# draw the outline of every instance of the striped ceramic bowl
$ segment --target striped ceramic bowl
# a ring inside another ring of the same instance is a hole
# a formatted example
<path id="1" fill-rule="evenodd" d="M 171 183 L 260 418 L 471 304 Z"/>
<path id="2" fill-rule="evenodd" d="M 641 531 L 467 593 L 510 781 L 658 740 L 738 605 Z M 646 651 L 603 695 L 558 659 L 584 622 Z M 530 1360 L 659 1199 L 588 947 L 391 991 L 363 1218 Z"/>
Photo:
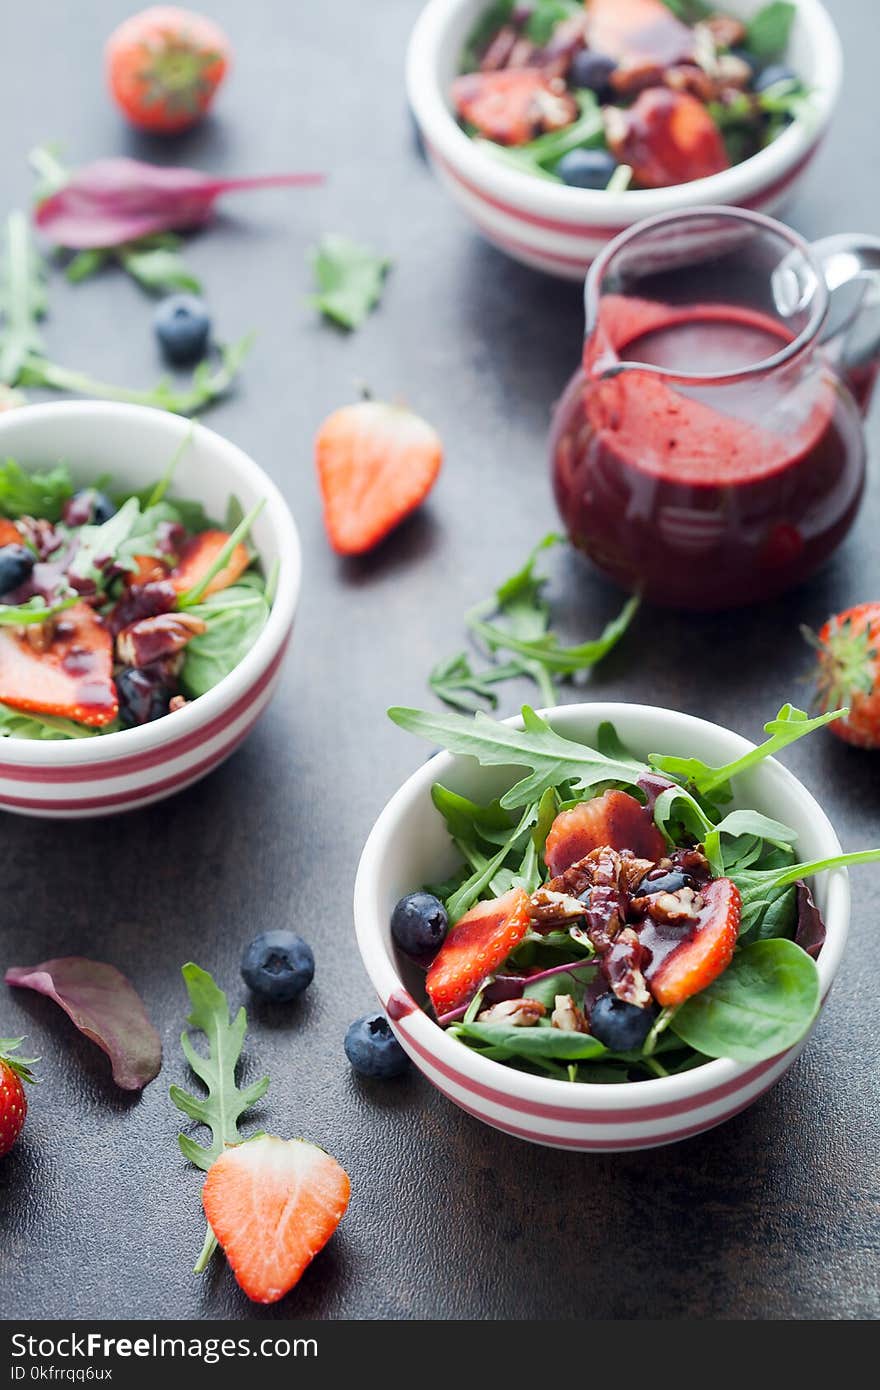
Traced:
<path id="1" fill-rule="evenodd" d="M 431 803 L 430 788 L 436 780 L 480 801 L 501 793 L 515 778 L 496 769 L 481 769 L 473 759 L 441 753 L 419 768 L 390 800 L 371 831 L 359 865 L 354 904 L 358 944 L 369 975 L 400 1042 L 423 1074 L 454 1103 L 480 1120 L 511 1135 L 548 1146 L 586 1151 L 650 1148 L 693 1136 L 734 1116 L 770 1088 L 793 1063 L 804 1044 L 754 1066 L 719 1059 L 684 1074 L 627 1084 L 573 1084 L 522 1072 L 481 1057 L 445 1033 L 420 1007 L 419 973 L 400 963 L 391 941 L 389 919 L 396 900 L 426 882 L 441 880 L 456 867 L 457 858 L 442 819 Z M 675 711 L 637 705 L 598 703 L 564 706 L 545 713 L 559 733 L 590 742 L 602 720 L 612 720 L 625 743 L 643 758 L 655 751 L 694 756 L 719 766 L 753 747 L 740 736 L 711 723 Z M 798 830 L 798 850 L 805 860 L 839 854 L 839 842 L 826 816 L 812 795 L 779 763 L 769 759 L 738 779 L 736 804 L 754 807 Z M 824 1004 L 841 959 L 848 930 L 850 898 L 846 871 L 838 870 L 818 876 L 812 888 L 827 925 L 827 939 L 818 962 Z"/>
<path id="2" fill-rule="evenodd" d="M 202 501 L 209 515 L 224 517 L 230 495 L 235 495 L 246 511 L 263 497 L 267 503 L 253 530 L 253 542 L 267 567 L 277 559 L 280 565 L 277 593 L 267 625 L 241 663 L 213 689 L 172 715 L 140 727 L 93 738 L 41 742 L 11 738 L 0 739 L 0 808 L 17 813 L 59 818 L 105 815 L 129 810 L 163 798 L 204 777 L 238 747 L 270 700 L 291 633 L 300 584 L 300 548 L 296 528 L 284 499 L 269 478 L 243 451 L 202 425 L 194 425 L 192 439 L 176 468 L 173 492 Z M 43 468 L 65 460 L 77 482 L 85 485 L 108 472 L 121 488 L 139 489 L 159 479 L 191 425 L 180 417 L 149 408 L 99 402 L 71 402 L 23 407 L 0 415 L 0 458 L 13 457 L 26 468 Z"/>
<path id="3" fill-rule="evenodd" d="M 572 188 L 519 173 L 479 148 L 459 127 L 447 98 L 465 39 L 477 16 L 488 8 L 490 0 L 429 0 L 413 31 L 407 58 L 407 85 L 409 101 L 435 171 L 460 207 L 488 240 L 519 261 L 557 276 L 579 279 L 607 241 L 644 216 L 706 204 L 730 204 L 774 214 L 794 190 L 819 145 L 835 105 L 842 76 L 842 52 L 834 25 L 819 0 L 794 0 L 797 9 L 788 59 L 813 92 L 810 116 L 791 125 L 764 150 L 736 166 L 711 177 L 666 189 L 613 193 Z M 722 10 L 745 18 L 762 7 L 766 0 L 725 0 Z"/>

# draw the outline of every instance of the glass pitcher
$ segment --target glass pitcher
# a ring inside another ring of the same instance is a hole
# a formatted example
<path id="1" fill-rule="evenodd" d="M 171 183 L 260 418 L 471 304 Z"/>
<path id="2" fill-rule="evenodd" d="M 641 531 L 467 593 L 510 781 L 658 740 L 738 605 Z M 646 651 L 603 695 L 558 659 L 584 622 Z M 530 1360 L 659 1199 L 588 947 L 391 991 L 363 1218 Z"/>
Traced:
<path id="1" fill-rule="evenodd" d="M 876 375 L 880 348 L 880 238 L 845 235 L 808 245 L 787 227 L 760 214 L 719 206 L 653 217 L 620 234 L 591 267 L 586 283 L 586 338 L 582 364 L 556 408 L 551 433 L 551 462 L 557 503 L 573 542 L 615 581 L 657 603 L 691 609 L 726 608 L 770 597 L 805 579 L 825 561 L 852 527 L 866 480 L 863 422 Z"/>

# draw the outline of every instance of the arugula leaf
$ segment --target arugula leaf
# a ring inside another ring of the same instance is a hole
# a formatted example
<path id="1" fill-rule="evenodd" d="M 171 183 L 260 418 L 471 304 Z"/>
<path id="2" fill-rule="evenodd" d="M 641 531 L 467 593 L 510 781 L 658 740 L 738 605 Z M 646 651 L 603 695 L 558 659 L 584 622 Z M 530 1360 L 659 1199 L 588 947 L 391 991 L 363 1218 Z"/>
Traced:
<path id="1" fill-rule="evenodd" d="M 746 47 L 755 55 L 764 59 L 776 57 L 784 52 L 788 44 L 792 26 L 796 12 L 796 6 L 786 0 L 773 0 L 754 15 L 747 25 Z"/>
<path id="2" fill-rule="evenodd" d="M 620 614 L 607 625 L 599 637 L 575 646 L 566 647 L 560 646 L 558 635 L 551 633 L 534 640 L 523 640 L 512 635 L 496 624 L 484 622 L 473 614 L 468 616 L 467 621 L 470 628 L 485 641 L 492 650 L 502 649 L 514 652 L 537 663 L 548 671 L 565 676 L 591 668 L 615 646 L 627 629 L 639 605 L 639 599 L 635 597 L 628 600 Z"/>
<path id="3" fill-rule="evenodd" d="M 519 730 L 495 721 L 480 711 L 472 718 L 458 714 L 436 714 L 400 707 L 388 709 L 389 718 L 401 728 L 457 753 L 473 756 L 484 766 L 513 766 L 530 768 L 532 775 L 521 780 L 508 790 L 501 799 L 502 808 L 516 808 L 534 802 L 549 789 L 571 780 L 575 790 L 588 790 L 604 783 L 636 784 L 636 770 L 631 761 L 619 762 L 583 744 L 564 738 L 528 705 L 521 709 L 525 728 Z"/>
<path id="4" fill-rule="evenodd" d="M 484 671 L 474 672 L 466 653 L 462 652 L 449 659 L 438 663 L 430 674 L 428 683 L 433 692 L 445 703 L 464 712 L 474 713 L 479 707 L 476 699 L 469 699 L 467 693 L 485 700 L 494 708 L 498 703 L 498 696 L 493 687 L 497 684 L 523 675 L 522 663 L 514 662 L 493 666 Z"/>
<path id="5" fill-rule="evenodd" d="M 270 1077 L 265 1076 L 244 1089 L 237 1088 L 235 1077 L 243 1046 L 247 1025 L 247 1014 L 242 1006 L 230 1021 L 227 997 L 208 973 L 190 961 L 181 969 L 192 1008 L 187 1021 L 190 1026 L 203 1032 L 208 1042 L 208 1056 L 197 1053 L 186 1030 L 181 1034 L 181 1047 L 191 1069 L 204 1085 L 206 1093 L 201 1099 L 173 1084 L 169 1091 L 171 1102 L 187 1116 L 211 1130 L 211 1143 L 201 1145 L 184 1133 L 178 1134 L 178 1144 L 184 1157 L 206 1172 L 227 1147 L 245 1142 L 239 1128 L 242 1117 L 266 1094 Z M 202 1272 L 217 1244 L 209 1228 L 204 1248 L 194 1271 Z"/>
<path id="6" fill-rule="evenodd" d="M 36 595 L 20 605 L 0 604 L 0 626 L 17 626 L 41 623 L 71 607 L 79 601 L 79 596 L 75 595 L 58 600 L 49 605 L 42 596 Z"/>
<path id="7" fill-rule="evenodd" d="M 96 274 L 110 259 L 110 253 L 104 250 L 93 248 L 78 252 L 68 263 L 65 268 L 65 277 L 69 283 L 75 284 L 80 283 Z"/>
<path id="8" fill-rule="evenodd" d="M 511 18 L 516 4 L 516 0 L 495 0 L 479 17 L 470 31 L 462 54 L 460 67 L 463 72 L 471 71 L 478 68 L 485 49 L 497 33 Z"/>
<path id="9" fill-rule="evenodd" d="M 200 604 L 192 606 L 188 611 L 206 623 L 206 631 L 191 639 L 186 645 L 180 679 L 185 690 L 194 697 L 203 694 L 214 686 L 238 665 L 253 645 L 266 623 L 270 609 L 265 595 L 253 586 L 239 583 L 207 596 Z"/>
<path id="10" fill-rule="evenodd" d="M 511 830 L 496 854 L 489 858 L 479 852 L 470 841 L 464 838 L 455 840 L 455 844 L 473 867 L 473 872 L 449 898 L 445 904 L 450 922 L 455 924 L 477 900 L 486 888 L 493 885 L 494 876 L 502 868 L 507 857 L 523 832 L 537 819 L 538 804 L 531 804 L 526 809 L 517 825 Z"/>
<path id="11" fill-rule="evenodd" d="M 60 464 L 48 472 L 27 472 L 14 460 L 9 458 L 0 462 L 0 514 L 13 519 L 26 515 L 55 522 L 60 519 L 65 501 L 72 496 L 74 489 L 70 473 L 66 465 Z"/>
<path id="12" fill-rule="evenodd" d="M 847 709 L 836 709 L 812 718 L 805 712 L 787 703 L 780 710 L 776 718 L 765 725 L 765 732 L 770 736 L 767 741 L 724 766 L 712 767 L 698 759 L 656 754 L 651 754 L 649 760 L 653 767 L 669 775 L 682 778 L 703 794 L 718 791 L 725 791 L 731 779 L 800 738 L 848 713 Z"/>
<path id="13" fill-rule="evenodd" d="M 722 835 L 734 840 L 740 840 L 744 837 L 753 838 L 783 849 L 791 849 L 797 839 L 797 834 L 793 829 L 754 810 L 742 809 L 732 811 L 704 836 L 704 850 L 716 876 L 721 876 L 736 864 L 742 862 L 742 852 L 737 853 L 735 845 L 732 853 L 726 854 L 722 846 Z"/>
<path id="14" fill-rule="evenodd" d="M 59 739 L 94 737 L 105 731 L 79 724 L 72 720 L 60 717 L 21 711 L 0 703 L 0 737 L 11 737 L 35 740 L 55 740 Z M 106 730 L 111 732 L 115 724 Z"/>
<path id="15" fill-rule="evenodd" d="M 353 330 L 359 327 L 378 303 L 382 293 L 385 277 L 393 262 L 344 236 L 328 233 L 310 253 L 310 260 L 319 291 L 311 301 L 324 315 L 343 327 Z"/>
<path id="16" fill-rule="evenodd" d="M 123 267 L 142 287 L 152 293 L 164 293 L 174 291 L 186 291 L 197 295 L 203 291 L 201 283 L 188 267 L 179 252 L 167 246 L 143 246 L 137 242 L 119 249 L 118 256 Z"/>
<path id="17" fill-rule="evenodd" d="M 713 7 L 707 4 L 702 0 L 663 0 L 667 7 L 678 18 L 688 25 L 693 25 L 710 17 L 714 12 Z"/>
<path id="18" fill-rule="evenodd" d="M 78 546 L 69 567 L 69 573 L 78 577 L 92 580 L 100 586 L 103 582 L 103 572 L 109 560 L 113 559 L 124 542 L 135 532 L 142 520 L 140 504 L 136 498 L 131 498 L 104 523 L 83 525 L 78 532 Z"/>
<path id="19" fill-rule="evenodd" d="M 565 20 L 582 15 L 584 6 L 576 0 L 536 0 L 525 26 L 525 34 L 535 44 L 542 47 L 548 43 L 558 25 Z"/>
<path id="20" fill-rule="evenodd" d="M 12 387 L 20 383 L 23 369 L 30 356 L 43 352 L 43 340 L 38 325 L 45 316 L 47 308 L 44 262 L 34 249 L 25 213 L 15 209 L 7 218 L 0 275 L 0 381 Z"/>
<path id="21" fill-rule="evenodd" d="M 669 1029 L 687 1044 L 708 1057 L 722 1057 L 753 1064 L 773 1057 L 802 1040 L 818 1013 L 820 1002 L 819 978 L 815 962 L 791 940 L 775 939 L 755 942 L 739 948 L 727 969 L 709 987 L 692 996 L 676 1011 Z"/>

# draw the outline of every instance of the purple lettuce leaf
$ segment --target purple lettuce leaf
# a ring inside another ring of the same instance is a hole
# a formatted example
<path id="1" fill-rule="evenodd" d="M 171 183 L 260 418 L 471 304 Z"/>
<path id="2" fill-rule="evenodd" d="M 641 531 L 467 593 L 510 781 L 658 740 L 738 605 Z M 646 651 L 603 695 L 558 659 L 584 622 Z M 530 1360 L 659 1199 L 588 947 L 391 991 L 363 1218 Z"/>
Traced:
<path id="1" fill-rule="evenodd" d="M 66 1012 L 78 1029 L 98 1045 L 110 1058 L 114 1082 L 124 1090 L 139 1090 L 155 1078 L 161 1068 L 162 1050 L 160 1037 L 148 1018 L 142 1000 L 126 977 L 112 965 L 80 957 L 73 956 L 53 959 L 31 967 L 10 967 L 5 974 L 6 984 L 31 989 L 52 999 Z"/>
<path id="2" fill-rule="evenodd" d="M 797 883 L 797 922 L 794 940 L 806 953 L 815 959 L 819 954 L 826 938 L 826 928 L 820 911 L 814 901 L 809 887 L 802 881 Z"/>

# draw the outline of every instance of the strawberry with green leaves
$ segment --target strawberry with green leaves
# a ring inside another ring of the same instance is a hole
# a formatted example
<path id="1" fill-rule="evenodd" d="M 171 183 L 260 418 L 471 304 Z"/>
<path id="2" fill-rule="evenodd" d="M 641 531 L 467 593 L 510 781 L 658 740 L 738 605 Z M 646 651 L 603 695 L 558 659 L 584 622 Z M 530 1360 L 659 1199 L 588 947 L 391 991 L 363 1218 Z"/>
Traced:
<path id="1" fill-rule="evenodd" d="M 0 1159 L 9 1153 L 19 1137 L 25 1122 L 27 1111 L 27 1100 L 23 1083 L 36 1083 L 31 1067 L 40 1059 L 15 1056 L 24 1038 L 13 1039 L 0 1039 Z"/>
<path id="2" fill-rule="evenodd" d="M 105 57 L 108 84 L 119 107 L 133 125 L 156 133 L 171 134 L 190 128 L 207 111 L 232 59 L 229 40 L 214 22 L 201 15 L 170 6 L 154 6 L 129 18 L 109 36 Z"/>
<path id="3" fill-rule="evenodd" d="M 848 705 L 848 714 L 830 724 L 830 731 L 844 741 L 859 747 L 872 749 L 880 747 L 880 602 L 868 602 L 857 605 L 830 618 L 817 634 L 804 628 L 804 635 L 818 653 L 816 679 L 817 701 L 822 712 Z"/>

